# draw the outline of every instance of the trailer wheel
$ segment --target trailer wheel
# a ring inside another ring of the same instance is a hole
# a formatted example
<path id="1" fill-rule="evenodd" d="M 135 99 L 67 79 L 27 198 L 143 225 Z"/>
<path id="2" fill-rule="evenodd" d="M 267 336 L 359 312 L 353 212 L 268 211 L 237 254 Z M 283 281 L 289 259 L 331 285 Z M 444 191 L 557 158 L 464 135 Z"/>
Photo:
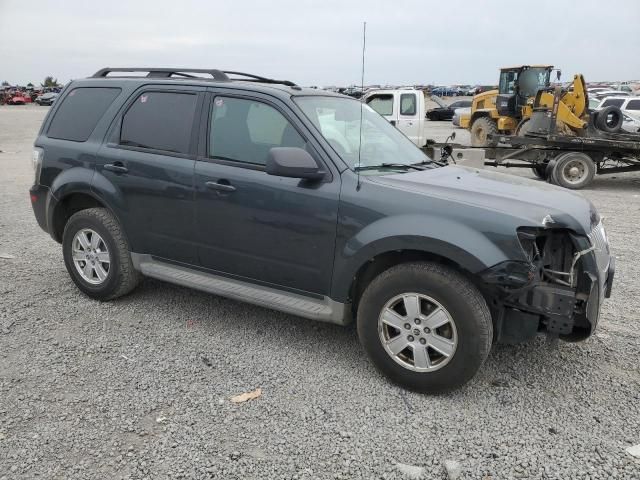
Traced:
<path id="1" fill-rule="evenodd" d="M 581 189 L 591 183 L 596 172 L 596 168 L 594 162 L 588 155 L 578 152 L 567 152 L 557 157 L 555 165 L 552 172 L 551 178 L 554 183 L 569 189 Z"/>
<path id="2" fill-rule="evenodd" d="M 623 123 L 623 115 L 619 107 L 611 105 L 602 109 L 603 110 L 598 111 L 595 121 L 597 128 L 608 133 L 616 133 L 620 131 Z"/>
<path id="3" fill-rule="evenodd" d="M 499 132 L 495 121 L 488 117 L 481 117 L 474 120 L 471 126 L 471 145 L 474 147 L 487 147 L 494 146 L 498 143 L 494 140 L 489 140 L 489 135 L 495 135 Z"/>

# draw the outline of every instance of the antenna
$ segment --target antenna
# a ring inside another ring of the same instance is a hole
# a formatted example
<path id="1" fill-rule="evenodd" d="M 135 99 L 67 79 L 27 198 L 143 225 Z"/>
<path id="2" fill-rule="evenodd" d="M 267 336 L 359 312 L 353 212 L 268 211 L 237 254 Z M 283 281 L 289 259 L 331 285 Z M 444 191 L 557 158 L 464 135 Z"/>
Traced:
<path id="1" fill-rule="evenodd" d="M 362 56 L 361 85 L 361 94 L 364 95 L 364 84 L 365 62 L 366 35 L 366 20 L 363 24 L 363 33 Z M 359 142 L 358 157 L 358 167 L 362 166 L 361 165 L 361 152 L 362 140 L 363 116 L 364 104 L 361 103 L 360 110 Z M 356 190 L 359 191 L 361 186 L 360 179 L 360 167 L 357 170 L 357 183 Z"/>

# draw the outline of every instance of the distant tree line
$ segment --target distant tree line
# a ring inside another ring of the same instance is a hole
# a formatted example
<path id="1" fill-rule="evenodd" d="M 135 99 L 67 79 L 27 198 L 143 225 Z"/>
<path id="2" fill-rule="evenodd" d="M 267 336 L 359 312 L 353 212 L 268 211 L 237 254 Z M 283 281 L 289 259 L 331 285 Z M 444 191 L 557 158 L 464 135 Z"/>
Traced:
<path id="1" fill-rule="evenodd" d="M 46 76 L 44 80 L 40 85 L 44 88 L 49 87 L 59 87 L 63 86 L 58 83 L 57 79 L 52 76 Z M 9 82 L 5 80 L 1 82 L 1 86 L 10 86 Z M 29 82 L 26 87 L 34 87 L 34 83 Z"/>

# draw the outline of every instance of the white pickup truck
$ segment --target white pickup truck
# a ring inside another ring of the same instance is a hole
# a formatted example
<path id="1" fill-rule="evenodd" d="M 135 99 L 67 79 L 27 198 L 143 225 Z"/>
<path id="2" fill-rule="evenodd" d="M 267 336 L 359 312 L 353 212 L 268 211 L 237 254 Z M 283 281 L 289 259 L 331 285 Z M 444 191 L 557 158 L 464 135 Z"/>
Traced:
<path id="1" fill-rule="evenodd" d="M 361 100 L 385 118 L 413 142 L 417 146 L 423 149 L 430 137 L 426 115 L 426 103 L 424 94 L 420 89 L 387 89 L 373 90 L 366 93 Z M 482 168 L 485 156 L 484 149 L 470 149 L 453 147 L 452 157 L 457 161 L 465 159 L 470 166 Z"/>
<path id="2" fill-rule="evenodd" d="M 387 90 L 374 90 L 367 93 L 363 96 L 362 100 L 378 113 L 383 116 L 393 125 L 403 133 L 415 144 L 419 147 L 423 147 L 426 143 L 427 138 L 426 133 L 426 108 L 424 95 L 422 91 L 413 89 L 389 89 Z"/>

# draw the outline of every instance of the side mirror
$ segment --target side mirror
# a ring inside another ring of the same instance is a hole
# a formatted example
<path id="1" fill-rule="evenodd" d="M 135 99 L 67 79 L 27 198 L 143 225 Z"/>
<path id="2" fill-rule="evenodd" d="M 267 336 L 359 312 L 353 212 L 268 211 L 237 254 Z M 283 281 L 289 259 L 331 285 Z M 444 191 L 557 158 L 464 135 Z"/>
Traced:
<path id="1" fill-rule="evenodd" d="M 561 71 L 559 70 L 557 70 L 557 81 L 560 81 L 561 77 Z"/>
<path id="2" fill-rule="evenodd" d="M 450 136 L 451 140 L 455 140 L 456 136 L 455 130 L 454 132 L 452 132 Z"/>
<path id="3" fill-rule="evenodd" d="M 275 147 L 270 149 L 267 159 L 266 166 L 266 170 L 267 174 L 276 176 L 305 179 L 319 179 L 325 176 L 325 172 L 321 170 L 313 157 L 305 150 L 301 148 L 287 147 Z"/>

